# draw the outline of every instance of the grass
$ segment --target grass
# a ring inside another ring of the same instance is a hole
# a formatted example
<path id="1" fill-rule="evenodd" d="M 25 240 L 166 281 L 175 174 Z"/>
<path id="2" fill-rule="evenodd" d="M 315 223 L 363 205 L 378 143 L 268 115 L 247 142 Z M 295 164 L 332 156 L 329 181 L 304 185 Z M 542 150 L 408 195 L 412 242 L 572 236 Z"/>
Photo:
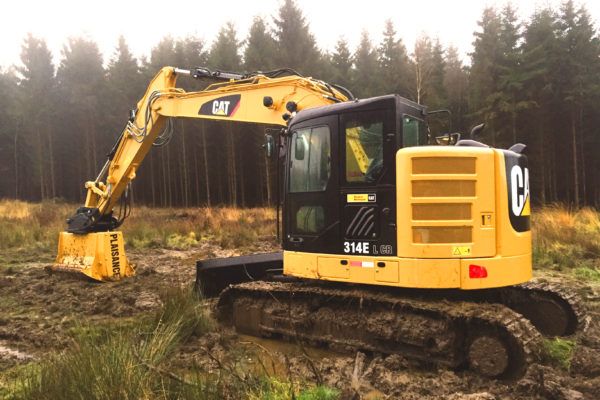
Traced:
<path id="1" fill-rule="evenodd" d="M 239 209 L 223 207 L 214 208 L 162 209 L 153 209 L 146 207 L 135 207 L 131 217 L 122 225 L 127 247 L 136 249 L 161 248 L 184 250 L 190 249 L 209 241 L 228 249 L 238 249 L 254 245 L 259 241 L 275 242 L 275 213 L 273 209 L 266 208 Z M 36 255 L 47 252 L 51 258 L 57 244 L 58 233 L 66 228 L 66 220 L 76 209 L 77 205 L 58 202 L 30 203 L 11 200 L 0 200 L 0 250 L 7 252 L 32 253 Z"/>
<path id="2" fill-rule="evenodd" d="M 533 249 L 535 267 L 571 272 L 579 278 L 596 281 L 600 279 L 600 213 L 596 210 L 589 208 L 573 210 L 563 206 L 554 205 L 543 208 L 532 213 Z"/>
<path id="3" fill-rule="evenodd" d="M 82 327 L 76 330 L 70 350 L 60 354 L 53 355 L 41 363 L 33 365 L 15 381 L 15 399 L 136 399 L 162 397 L 169 398 L 164 380 L 169 376 L 160 374 L 160 367 L 180 344 L 186 341 L 191 337 L 203 334 L 213 328 L 213 323 L 208 313 L 190 289 L 173 289 L 163 297 L 163 308 L 155 315 L 144 318 L 134 325 L 116 326 L 100 326 Z"/>
<path id="4" fill-rule="evenodd" d="M 123 400 L 136 399 L 195 399 L 206 400 L 229 399 L 313 400 L 335 400 L 340 395 L 336 390 L 321 386 L 313 386 L 292 379 L 282 380 L 274 376 L 253 374 L 249 371 L 242 371 L 236 361 L 223 361 L 218 374 L 210 374 L 197 370 L 188 371 L 182 376 L 175 374 L 169 367 L 169 360 L 181 345 L 214 329 L 215 325 L 206 308 L 191 289 L 177 288 L 166 291 L 161 297 L 163 306 L 158 312 L 144 317 L 135 322 L 117 326 L 102 325 L 88 326 L 79 326 L 71 330 L 73 337 L 72 346 L 65 352 L 51 355 L 42 361 L 14 371 L 11 394 L 3 397 L 14 400 L 89 399 Z"/>
<path id="5" fill-rule="evenodd" d="M 568 371 L 570 368 L 573 355 L 576 345 L 574 341 L 560 338 L 554 338 L 552 339 L 544 339 L 543 344 L 543 355 L 546 360 L 547 361 L 555 365 Z"/>

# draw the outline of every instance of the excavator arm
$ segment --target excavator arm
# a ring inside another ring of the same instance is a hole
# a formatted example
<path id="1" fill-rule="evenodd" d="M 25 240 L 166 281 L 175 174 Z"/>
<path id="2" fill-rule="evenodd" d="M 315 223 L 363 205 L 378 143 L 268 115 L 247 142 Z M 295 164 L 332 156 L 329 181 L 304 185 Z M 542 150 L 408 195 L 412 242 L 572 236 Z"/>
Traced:
<path id="1" fill-rule="evenodd" d="M 347 101 L 351 95 L 342 88 L 337 88 L 321 81 L 296 75 L 281 76 L 285 71 L 242 75 L 232 73 L 212 72 L 204 68 L 186 70 L 165 66 L 152 80 L 111 151 L 105 164 L 96 179 L 85 183 L 86 201 L 68 221 L 67 232 L 60 232 L 58 254 L 55 265 L 59 269 L 77 270 L 96 280 L 114 280 L 134 274 L 134 269 L 125 256 L 122 233 L 114 230 L 121 225 L 128 213 L 127 204 L 121 207 L 118 216 L 114 217 L 113 212 L 120 200 L 126 199 L 128 186 L 135 177 L 145 157 L 153 146 L 167 143 L 172 133 L 172 118 L 179 117 L 279 125 L 284 127 L 296 111 Z M 223 81 L 211 85 L 201 91 L 187 92 L 175 86 L 178 75 L 188 75 L 197 79 L 210 78 Z"/>

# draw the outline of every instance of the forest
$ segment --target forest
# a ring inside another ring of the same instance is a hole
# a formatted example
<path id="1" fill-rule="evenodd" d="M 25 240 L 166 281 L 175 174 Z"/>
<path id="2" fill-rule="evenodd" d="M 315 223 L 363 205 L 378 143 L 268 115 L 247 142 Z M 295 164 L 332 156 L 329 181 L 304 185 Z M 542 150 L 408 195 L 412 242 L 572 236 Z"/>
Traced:
<path id="1" fill-rule="evenodd" d="M 542 7 L 525 20 L 519 19 L 515 5 L 483 9 L 468 60 L 463 60 L 455 47 L 443 45 L 440 39 L 421 34 L 412 49 L 407 48 L 390 19 L 382 27 L 382 39 L 375 43 L 365 30 L 357 47 L 352 49 L 342 36 L 330 52 L 320 48 L 297 1 L 285 0 L 271 19 L 255 18 L 248 32 L 238 32 L 234 23 L 225 24 L 214 38 L 164 37 L 148 54 L 137 59 L 128 48 L 127 39 L 121 36 L 112 55 L 102 55 L 96 43 L 85 36 L 68 38 L 56 65 L 45 40 L 30 34 L 23 39 L 20 62 L 0 70 L 0 197 L 36 201 L 83 202 L 85 181 L 96 178 L 106 156 L 150 79 L 164 66 L 192 67 L 200 66 L 229 71 L 250 71 L 292 68 L 302 74 L 345 86 L 359 98 L 396 93 L 434 109 L 450 109 L 452 117 L 435 121 L 436 132 L 467 132 L 476 124 L 486 122 L 481 141 L 504 149 L 519 141 L 528 145 L 532 194 L 535 204 L 561 202 L 575 207 L 600 205 L 600 38 L 592 18 L 585 7 L 568 0 L 558 8 Z M 224 122 L 177 120 L 173 139 L 169 145 L 152 150 L 133 185 L 135 203 L 162 207 L 227 205 L 241 207 L 274 204 L 274 168 L 261 150 L 265 127 Z M 208 83 L 182 80 L 178 83 L 187 90 L 198 90 Z"/>

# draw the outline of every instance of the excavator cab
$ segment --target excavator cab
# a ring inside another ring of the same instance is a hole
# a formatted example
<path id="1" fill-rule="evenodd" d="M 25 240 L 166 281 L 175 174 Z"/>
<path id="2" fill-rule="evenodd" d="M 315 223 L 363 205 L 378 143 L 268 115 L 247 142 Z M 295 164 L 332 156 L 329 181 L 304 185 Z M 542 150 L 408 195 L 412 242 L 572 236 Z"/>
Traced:
<path id="1" fill-rule="evenodd" d="M 424 107 L 395 95 L 389 95 L 369 99 L 352 101 L 300 112 L 293 119 L 288 130 L 287 165 L 285 172 L 284 227 L 283 248 L 288 251 L 333 254 L 396 255 L 396 197 L 395 182 L 396 176 L 395 159 L 396 151 L 403 147 L 423 145 L 428 143 L 427 131 L 424 122 Z"/>

